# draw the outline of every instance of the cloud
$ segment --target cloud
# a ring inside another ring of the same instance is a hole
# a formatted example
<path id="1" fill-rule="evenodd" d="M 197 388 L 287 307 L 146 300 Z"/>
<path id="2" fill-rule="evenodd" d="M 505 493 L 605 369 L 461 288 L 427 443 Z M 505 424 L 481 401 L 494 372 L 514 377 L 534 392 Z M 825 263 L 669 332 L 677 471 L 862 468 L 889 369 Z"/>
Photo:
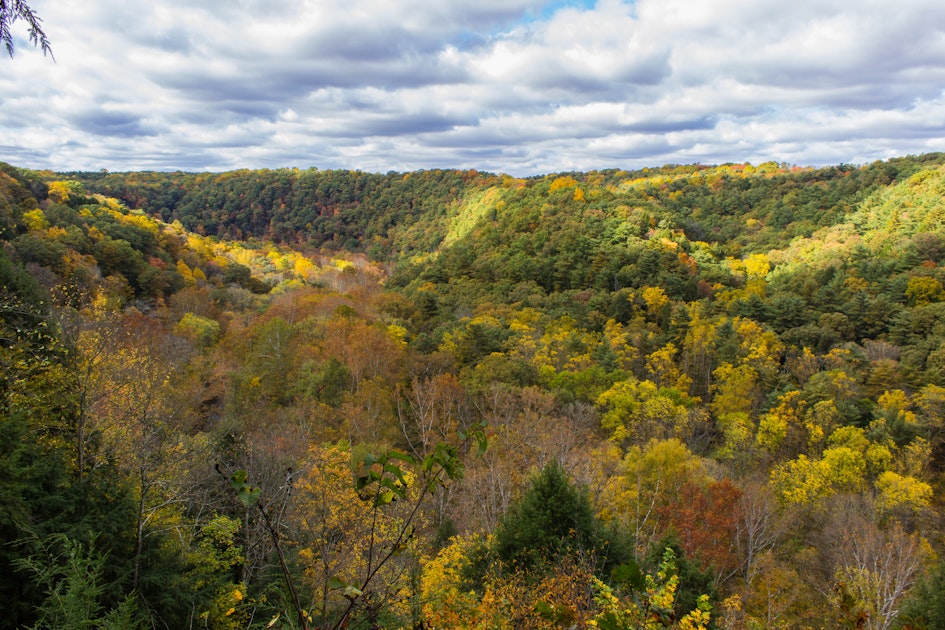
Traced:
<path id="1" fill-rule="evenodd" d="M 68 120 L 85 133 L 89 135 L 126 137 L 145 136 L 155 135 L 155 131 L 151 130 L 140 118 L 132 114 L 113 112 L 98 108 L 73 113 Z"/>
<path id="2" fill-rule="evenodd" d="M 220 169 L 311 165 L 383 171 L 436 167 L 469 167 L 524 175 L 550 171 L 708 161 L 772 160 L 809 164 L 861 161 L 939 149 L 944 139 L 945 4 L 923 0 L 843 2 L 838 1 L 610 0 L 572 2 L 529 0 L 286 0 L 277 4 L 260 0 L 161 0 L 149 3 L 68 0 L 44 6 L 33 0 L 54 46 L 56 64 L 26 46 L 0 72 L 0 157 L 27 167 L 63 169 Z"/>

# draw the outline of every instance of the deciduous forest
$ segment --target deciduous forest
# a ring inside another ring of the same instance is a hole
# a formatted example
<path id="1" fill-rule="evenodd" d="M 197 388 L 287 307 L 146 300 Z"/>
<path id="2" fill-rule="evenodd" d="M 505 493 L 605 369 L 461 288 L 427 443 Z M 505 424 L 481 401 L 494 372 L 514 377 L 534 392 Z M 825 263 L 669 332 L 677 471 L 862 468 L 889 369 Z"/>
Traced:
<path id="1" fill-rule="evenodd" d="M 696 629 L 945 628 L 945 154 L 815 169 L 772 163 L 575 172 L 523 178 L 471 171 L 365 172 L 287 169 L 217 173 L 32 171 L 0 163 L 0 571 L 1 628 L 509 628 Z"/>

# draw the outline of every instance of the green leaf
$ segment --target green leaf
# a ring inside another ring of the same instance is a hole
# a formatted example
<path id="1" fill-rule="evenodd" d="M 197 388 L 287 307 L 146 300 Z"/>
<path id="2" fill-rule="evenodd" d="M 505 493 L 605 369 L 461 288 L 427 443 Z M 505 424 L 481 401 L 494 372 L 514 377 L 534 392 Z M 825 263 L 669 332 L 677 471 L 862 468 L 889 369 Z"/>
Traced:
<path id="1" fill-rule="evenodd" d="M 352 600 L 357 599 L 363 595 L 363 591 L 352 585 L 349 585 L 344 588 L 342 594 L 346 599 Z"/>
<path id="2" fill-rule="evenodd" d="M 260 500 L 260 488 L 251 488 L 248 486 L 238 493 L 239 499 L 243 502 L 245 506 L 250 507 L 254 505 Z"/>
<path id="3" fill-rule="evenodd" d="M 407 482 L 403 470 L 399 467 L 392 464 L 387 464 L 384 466 L 384 470 L 392 475 L 394 475 L 400 484 L 405 487 L 407 486 Z"/>
<path id="4" fill-rule="evenodd" d="M 416 465 L 416 459 L 410 455 L 406 453 L 400 451 L 392 450 L 386 454 L 387 459 L 395 459 L 400 460 L 412 465 Z"/>
<path id="5" fill-rule="evenodd" d="M 246 482 L 247 474 L 245 470 L 236 470 L 230 479 L 231 486 L 236 492 L 240 500 L 245 506 L 250 507 L 254 505 L 260 500 L 260 488 L 254 488 Z"/>
<path id="6" fill-rule="evenodd" d="M 247 472 L 244 470 L 236 470 L 233 474 L 230 480 L 231 485 L 233 485 L 234 489 L 239 490 L 241 486 L 245 484 L 247 477 Z"/>
<path id="7" fill-rule="evenodd" d="M 375 506 L 379 506 L 386 505 L 390 503 L 394 500 L 397 495 L 393 491 L 387 490 L 389 491 L 379 492 L 375 500 Z"/>

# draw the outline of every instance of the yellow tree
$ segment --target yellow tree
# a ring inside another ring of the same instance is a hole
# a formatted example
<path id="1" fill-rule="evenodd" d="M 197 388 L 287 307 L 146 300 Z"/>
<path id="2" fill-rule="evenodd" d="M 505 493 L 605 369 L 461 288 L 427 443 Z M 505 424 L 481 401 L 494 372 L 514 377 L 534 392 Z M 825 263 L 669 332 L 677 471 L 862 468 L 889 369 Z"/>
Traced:
<path id="1" fill-rule="evenodd" d="M 360 550 L 368 545 L 371 532 L 371 505 L 359 499 L 354 487 L 350 451 L 343 445 L 325 447 L 315 446 L 310 447 L 306 466 L 296 485 L 295 498 L 290 515 L 292 537 L 291 544 L 298 548 L 299 559 L 303 566 L 303 582 L 313 597 L 306 608 L 323 624 L 328 618 L 332 607 L 340 607 L 346 602 L 342 590 L 332 589 L 334 579 L 350 585 L 358 581 L 361 559 Z M 390 526 L 385 522 L 380 528 L 386 532 Z"/>
<path id="2" fill-rule="evenodd" d="M 103 393 L 93 404 L 92 411 L 97 417 L 104 453 L 113 459 L 128 476 L 136 495 L 136 546 L 133 568 L 133 583 L 136 587 L 145 540 L 164 516 L 174 520 L 173 510 L 183 502 L 184 494 L 181 484 L 186 464 L 186 446 L 179 423 L 183 406 L 176 404 L 175 376 L 187 354 L 186 346 L 163 332 L 156 323 L 139 314 L 124 319 L 121 338 L 108 355 L 103 378 L 108 381 L 102 388 Z"/>
<path id="3" fill-rule="evenodd" d="M 629 530 L 636 543 L 638 553 L 642 555 L 663 532 L 665 525 L 661 516 L 661 508 L 679 501 L 680 492 L 686 482 L 693 481 L 699 483 L 705 476 L 701 459 L 689 451 L 683 443 L 676 439 L 660 440 L 651 440 L 645 447 L 635 446 L 630 447 L 614 474 L 608 478 L 596 497 L 599 513 L 604 520 L 613 520 Z"/>
<path id="4" fill-rule="evenodd" d="M 404 581 L 406 569 L 403 556 L 409 557 L 418 533 L 423 530 L 424 508 L 431 493 L 439 486 L 461 478 L 464 467 L 459 455 L 475 442 L 480 453 L 486 449 L 485 436 L 480 427 L 473 427 L 470 432 L 460 432 L 455 443 L 440 442 L 420 460 L 396 449 L 377 454 L 368 452 L 353 462 L 353 469 L 346 466 L 344 448 L 312 449 L 313 458 L 301 485 L 301 500 L 297 503 L 295 519 L 302 524 L 296 545 L 300 548 L 300 557 L 310 562 L 305 574 L 318 589 L 323 627 L 345 628 L 355 614 L 360 614 L 367 623 L 376 623 L 380 612 L 393 610 L 409 592 Z M 304 629 L 310 621 L 299 597 L 280 542 L 280 532 L 273 523 L 270 507 L 263 501 L 260 490 L 249 485 L 245 471 L 236 471 L 229 481 L 246 507 L 255 507 L 260 514 L 273 541 L 300 626 Z M 329 610 L 330 592 L 335 592 L 342 600 L 336 611 Z M 346 477 L 351 485 L 345 486 Z"/>
<path id="5" fill-rule="evenodd" d="M 719 457 L 727 459 L 748 455 L 755 432 L 754 420 L 760 401 L 761 391 L 757 370 L 746 364 L 735 366 L 729 363 L 724 363 L 713 372 L 714 382 L 712 387 L 713 397 L 710 407 L 724 436 L 724 442 L 718 453 Z"/>
<path id="6" fill-rule="evenodd" d="M 695 402 L 685 394 L 670 388 L 658 388 L 652 381 L 638 381 L 631 377 L 614 385 L 598 397 L 596 403 L 602 411 L 601 425 L 610 435 L 610 439 L 621 445 L 629 443 L 641 444 L 653 439 L 665 439 L 671 437 L 685 438 L 688 434 L 690 411 Z"/>

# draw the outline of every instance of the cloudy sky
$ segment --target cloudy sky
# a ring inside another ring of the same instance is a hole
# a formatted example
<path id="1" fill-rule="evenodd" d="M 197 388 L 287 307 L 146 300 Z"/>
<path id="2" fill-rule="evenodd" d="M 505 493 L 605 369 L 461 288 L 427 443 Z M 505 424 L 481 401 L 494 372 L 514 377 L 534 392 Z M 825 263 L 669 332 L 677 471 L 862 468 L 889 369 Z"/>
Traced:
<path id="1" fill-rule="evenodd" d="M 16 57 L 0 57 L 0 159 L 21 167 L 61 170 L 214 170 L 289 167 L 348 168 L 379 172 L 452 167 L 528 175 L 575 169 L 651 167 L 668 163 L 781 162 L 802 165 L 853 163 L 945 149 L 945 3 L 940 0 L 291 0 L 26 0 L 43 19 L 56 61 L 29 45 L 22 21 L 14 25 Z"/>

